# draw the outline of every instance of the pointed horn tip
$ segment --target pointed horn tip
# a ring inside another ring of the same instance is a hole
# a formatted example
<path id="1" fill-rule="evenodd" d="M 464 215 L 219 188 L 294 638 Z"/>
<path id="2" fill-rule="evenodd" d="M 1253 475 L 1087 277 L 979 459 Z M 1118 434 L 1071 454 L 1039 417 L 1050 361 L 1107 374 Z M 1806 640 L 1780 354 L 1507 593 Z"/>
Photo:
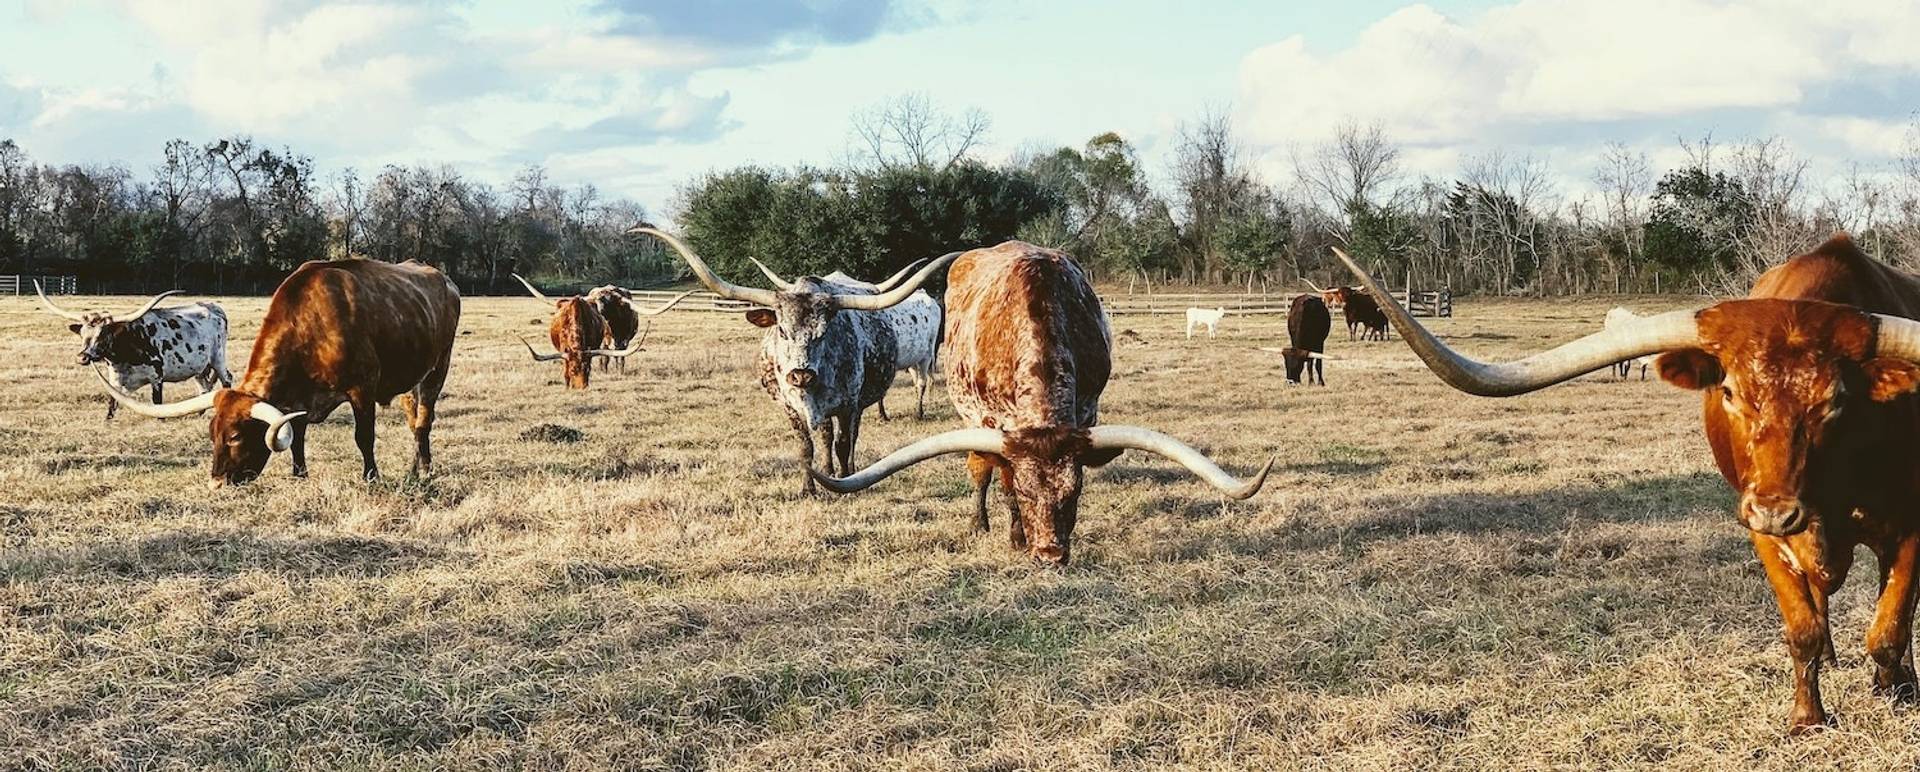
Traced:
<path id="1" fill-rule="evenodd" d="M 1228 496 L 1236 500 L 1244 500 L 1251 497 L 1260 491 L 1277 461 L 1277 457 L 1270 457 L 1254 478 L 1240 488 L 1228 492 Z"/>

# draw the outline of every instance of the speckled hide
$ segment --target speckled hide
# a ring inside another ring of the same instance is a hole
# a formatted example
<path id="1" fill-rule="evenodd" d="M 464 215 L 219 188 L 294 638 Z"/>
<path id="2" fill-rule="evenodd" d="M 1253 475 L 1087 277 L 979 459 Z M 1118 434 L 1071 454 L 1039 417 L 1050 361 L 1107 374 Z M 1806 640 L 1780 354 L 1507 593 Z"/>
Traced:
<path id="1" fill-rule="evenodd" d="M 941 304 L 923 290 L 915 292 L 899 304 L 876 313 L 893 329 L 896 344 L 894 366 L 899 371 L 907 372 L 915 384 L 917 399 L 916 416 L 923 418 L 926 395 L 931 386 L 933 372 L 936 365 L 943 317 Z M 836 271 L 824 277 L 822 281 L 851 288 L 861 294 L 875 294 L 876 286 Z"/>
<path id="2" fill-rule="evenodd" d="M 965 253 L 950 268 L 944 343 L 940 353 L 949 394 L 964 424 L 1007 430 L 1060 426 L 1087 428 L 1097 424 L 1099 399 L 1111 370 L 1111 332 L 1099 301 L 1079 266 L 1063 253 L 1016 241 Z"/>
<path id="3" fill-rule="evenodd" d="M 157 308 L 134 320 L 116 321 L 109 314 L 87 313 L 82 321 L 68 326 L 83 339 L 79 360 L 82 364 L 107 363 L 112 379 L 121 390 L 131 392 L 151 385 L 155 404 L 161 402 L 161 385 L 195 379 L 203 392 L 234 382 L 226 362 L 228 320 L 222 307 L 209 301 L 170 308 Z M 117 403 L 108 399 L 108 416 L 113 417 Z"/>
<path id="4" fill-rule="evenodd" d="M 892 329 L 879 312 L 840 310 L 831 306 L 829 296 L 847 291 L 814 277 L 801 277 L 788 290 L 779 292 L 775 309 L 748 311 L 749 321 L 768 329 L 763 336 L 759 380 L 763 388 L 782 406 L 800 439 L 800 459 L 811 466 L 815 431 L 828 447 L 827 470 L 831 473 L 837 460 L 841 474 L 851 473 L 853 450 L 858 438 L 860 413 L 883 397 L 895 378 L 896 340 Z M 804 483 L 805 491 L 815 490 L 810 476 Z"/>

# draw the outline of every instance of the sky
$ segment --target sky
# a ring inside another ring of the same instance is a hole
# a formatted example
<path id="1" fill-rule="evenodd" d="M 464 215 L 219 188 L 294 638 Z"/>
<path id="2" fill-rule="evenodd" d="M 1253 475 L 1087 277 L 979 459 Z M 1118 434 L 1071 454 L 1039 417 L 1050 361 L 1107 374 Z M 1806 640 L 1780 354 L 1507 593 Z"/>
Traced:
<path id="1" fill-rule="evenodd" d="M 1228 115 L 1252 163 L 1274 184 L 1286 180 L 1293 156 L 1349 122 L 1378 124 L 1402 149 L 1408 173 L 1449 177 L 1472 157 L 1495 150 L 1542 160 L 1571 196 L 1590 184 L 1603 145 L 1616 141 L 1647 153 L 1659 168 L 1679 163 L 1679 139 L 1780 136 L 1822 175 L 1888 168 L 1908 144 L 1920 92 L 1920 7 L 1909 0 L 1515 0 L 1436 0 L 1430 3 L 1185 0 L 626 0 L 371 0 L 351 3 L 142 0 L 24 0 L 0 9 L 0 130 L 42 163 L 120 163 L 144 172 L 174 136 L 202 142 L 238 132 L 312 156 L 323 173 L 396 164 L 448 164 L 477 179 L 503 185 L 525 164 L 543 164 L 554 184 L 590 184 L 667 216 L 676 189 L 703 173 L 743 165 L 831 164 L 849 157 L 852 115 L 904 94 L 920 94 L 945 111 L 982 110 L 993 122 L 979 156 L 1002 161 L 1024 148 L 1076 145 L 1110 130 L 1134 143 L 1151 174 L 1165 178 L 1180 126 L 1213 111 Z"/>

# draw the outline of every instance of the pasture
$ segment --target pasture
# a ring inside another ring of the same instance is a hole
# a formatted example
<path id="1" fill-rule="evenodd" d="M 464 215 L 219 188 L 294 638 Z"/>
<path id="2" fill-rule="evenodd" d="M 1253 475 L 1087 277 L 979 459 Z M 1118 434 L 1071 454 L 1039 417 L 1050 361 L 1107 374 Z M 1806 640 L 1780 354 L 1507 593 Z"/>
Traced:
<path id="1" fill-rule="evenodd" d="M 347 409 L 309 433 L 312 477 L 292 480 L 281 457 L 253 485 L 208 494 L 206 420 L 103 419 L 103 395 L 63 324 L 25 299 L 0 298 L 0 767 L 886 769 L 1687 767 L 1911 766 L 1920 762 L 1920 718 L 1872 697 L 1862 644 L 1875 576 L 1867 555 L 1833 607 L 1839 660 L 1823 684 L 1838 727 L 1803 739 L 1786 737 L 1790 666 L 1770 593 L 1699 432 L 1698 397 L 1656 381 L 1616 383 L 1603 371 L 1522 399 L 1478 399 L 1455 393 L 1425 371 L 1399 341 L 1348 343 L 1337 318 L 1325 388 L 1284 387 L 1279 357 L 1254 348 L 1286 345 L 1283 317 L 1226 316 L 1217 339 L 1186 339 L 1180 314 L 1115 318 L 1147 343 L 1118 342 L 1102 418 L 1159 429 L 1196 445 L 1241 475 L 1280 457 L 1264 492 L 1231 505 L 1164 460 L 1135 452 L 1088 474 L 1071 568 L 1042 571 L 1007 549 L 1004 504 L 996 490 L 989 534 L 970 532 L 970 492 L 959 457 L 922 464 L 858 496 L 803 499 L 787 421 L 752 381 L 759 331 L 734 314 L 674 312 L 656 318 L 645 351 L 583 392 L 563 389 L 558 365 L 532 363 L 514 334 L 543 339 L 548 308 L 525 298 L 469 298 L 435 437 L 436 475 L 404 482 L 412 450 L 397 409 L 380 414 L 381 483 L 361 484 Z M 1464 301 L 1431 327 L 1467 352 L 1501 359 L 1594 332 L 1612 304 L 1649 312 L 1693 304 L 1687 297 Z M 857 464 L 956 423 L 941 383 L 920 422 L 904 375 L 889 397 L 892 423 L 867 414 Z M 265 303 L 231 298 L 233 368 L 242 369 Z M 123 309 L 137 298 L 89 298 L 68 305 Z"/>

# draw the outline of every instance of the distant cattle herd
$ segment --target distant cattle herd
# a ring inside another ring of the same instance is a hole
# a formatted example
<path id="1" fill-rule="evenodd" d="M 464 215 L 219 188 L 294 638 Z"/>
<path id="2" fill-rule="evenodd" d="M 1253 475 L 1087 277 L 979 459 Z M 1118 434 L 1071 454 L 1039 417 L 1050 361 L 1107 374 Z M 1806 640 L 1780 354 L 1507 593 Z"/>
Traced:
<path id="1" fill-rule="evenodd" d="M 1920 397 L 1920 279 L 1875 262 L 1842 234 L 1762 275 L 1747 299 L 1644 317 L 1617 308 L 1591 336 L 1509 363 L 1484 363 L 1459 354 L 1430 332 L 1343 251 L 1334 251 L 1360 283 L 1299 294 L 1289 305 L 1286 346 L 1277 348 L 1287 382 L 1324 385 L 1333 310 L 1343 313 L 1351 342 L 1386 339 L 1390 324 L 1433 373 L 1452 388 L 1489 398 L 1521 395 L 1604 368 L 1624 378 L 1634 366 L 1701 394 L 1704 431 L 1778 603 L 1794 668 L 1793 732 L 1828 723 L 1819 688 L 1820 667 L 1834 658 L 1827 604 L 1847 575 L 1856 545 L 1879 558 L 1880 592 L 1867 640 L 1875 690 L 1901 702 L 1920 702 L 1910 647 L 1920 582 Z M 772 289 L 732 284 L 674 235 L 645 224 L 632 230 L 668 244 L 709 292 L 749 305 L 744 320 L 762 329 L 757 379 L 796 432 L 802 491 L 858 492 L 921 461 L 963 452 L 973 489 L 973 525 L 987 531 L 989 488 L 1000 475 L 1012 546 L 1044 564 L 1068 564 L 1085 472 L 1131 449 L 1162 455 L 1233 499 L 1260 491 L 1274 462 L 1241 481 L 1194 447 L 1152 429 L 1100 423 L 1100 401 L 1112 376 L 1114 335 L 1100 298 L 1079 265 L 1065 253 L 1015 241 L 925 259 L 875 285 L 838 273 L 785 279 L 756 261 Z M 229 319 L 213 302 L 161 308 L 166 292 L 126 315 L 72 311 L 39 297 L 81 340 L 77 363 L 95 366 L 114 414 L 117 407 L 160 419 L 211 412 L 211 485 L 241 484 L 258 476 L 274 453 L 290 451 L 293 475 L 306 475 L 305 430 L 343 403 L 352 408 L 364 479 L 378 477 L 373 451 L 375 407 L 398 400 L 416 440 L 413 474 L 431 474 L 434 414 L 452 359 L 462 297 L 451 281 L 429 266 L 352 259 L 306 263 L 286 278 L 270 299 L 242 379 L 234 380 L 225 360 Z M 533 298 L 552 308 L 547 355 L 522 339 L 536 361 L 561 361 L 568 388 L 587 389 L 596 358 L 604 370 L 641 350 L 643 319 L 667 312 L 691 292 L 651 309 L 634 309 L 629 290 L 611 285 L 555 300 L 520 278 Z M 879 405 L 900 370 L 914 378 L 919 419 L 937 363 L 962 427 L 929 435 L 858 469 L 854 463 L 863 412 Z M 1201 324 L 1213 338 L 1226 310 L 1194 308 L 1187 313 L 1187 337 Z M 192 379 L 203 393 L 184 402 L 164 402 L 162 385 Z M 943 298 L 922 288 L 944 278 Z M 150 387 L 148 402 L 128 393 Z"/>

